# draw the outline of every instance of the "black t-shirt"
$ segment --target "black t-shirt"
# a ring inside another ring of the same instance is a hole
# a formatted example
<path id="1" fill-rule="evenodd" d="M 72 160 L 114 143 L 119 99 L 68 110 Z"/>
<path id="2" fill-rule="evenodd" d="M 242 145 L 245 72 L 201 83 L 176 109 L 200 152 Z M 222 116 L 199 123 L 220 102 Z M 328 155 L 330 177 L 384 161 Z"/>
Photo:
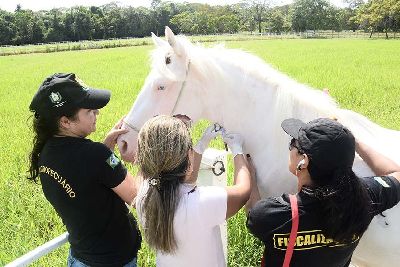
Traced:
<path id="1" fill-rule="evenodd" d="M 116 156 L 102 143 L 93 142 L 89 139 L 68 137 L 52 137 L 45 145 L 40 155 L 39 170 L 42 187 L 45 196 L 55 209 L 65 225 L 69 233 L 69 239 L 72 255 L 84 263 L 91 266 L 122 266 L 136 257 L 141 241 L 141 237 L 135 220 L 123 201 L 111 188 L 116 187 L 126 178 L 127 170 Z"/>
<path id="2" fill-rule="evenodd" d="M 346 244 L 338 244 L 325 237 L 320 221 L 319 215 L 320 205 L 318 199 L 307 193 L 307 189 L 303 189 L 297 194 L 299 209 L 299 226 L 293 254 L 290 266 L 325 267 L 336 267 L 349 266 L 352 255 L 360 239 L 356 237 L 353 242 Z M 292 225 L 291 210 L 289 196 L 285 194 L 280 197 L 271 197 L 261 200 L 250 210 L 247 220 L 247 227 L 253 235 L 263 241 L 265 246 L 264 255 L 265 266 L 271 267 L 278 266 L 282 266 L 284 259 Z M 390 208 L 397 204 L 400 200 L 400 184 L 395 178 L 386 176 L 374 177 L 361 178 L 361 182 L 367 188 L 368 194 L 371 200 L 373 211 L 371 218 L 385 210 Z"/>

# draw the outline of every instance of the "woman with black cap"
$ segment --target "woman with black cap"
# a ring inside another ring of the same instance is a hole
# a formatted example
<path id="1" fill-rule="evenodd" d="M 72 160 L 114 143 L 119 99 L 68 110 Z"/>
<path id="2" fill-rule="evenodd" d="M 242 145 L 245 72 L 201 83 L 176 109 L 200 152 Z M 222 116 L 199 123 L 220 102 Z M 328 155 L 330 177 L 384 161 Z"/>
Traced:
<path id="1" fill-rule="evenodd" d="M 270 197 L 259 201 L 253 205 L 259 197 L 256 186 L 253 190 L 249 207 L 247 226 L 251 233 L 264 242 L 265 248 L 262 262 L 263 266 L 304 266 L 321 266 L 328 267 L 349 266 L 353 252 L 374 216 L 396 205 L 400 199 L 400 166 L 391 160 L 380 154 L 364 144 L 357 142 L 351 132 L 337 121 L 328 119 L 316 119 L 306 124 L 298 119 L 288 119 L 282 122 L 282 129 L 292 137 L 289 146 L 290 153 L 289 160 L 289 170 L 298 178 L 298 192 L 295 196 L 286 194 L 279 197 Z M 353 163 L 356 151 L 376 175 L 375 177 L 358 178 L 352 170 Z"/>
<path id="2" fill-rule="evenodd" d="M 30 110 L 34 112 L 33 125 L 34 132 L 33 147 L 30 157 L 29 178 L 36 182 L 39 176 L 44 194 L 61 218 L 69 233 L 70 253 L 68 259 L 68 266 L 136 266 L 136 256 L 141 243 L 141 237 L 134 218 L 124 203 L 131 204 L 136 196 L 137 188 L 134 179 L 113 152 L 117 137 L 124 131 L 120 129 L 120 122 L 115 126 L 106 137 L 104 143 L 93 142 L 85 137 L 96 130 L 96 118 L 99 113 L 99 109 L 105 106 L 110 100 L 110 91 L 89 88 L 72 73 L 67 74 L 59 73 L 49 77 L 44 81 L 35 95 L 30 105 Z"/>

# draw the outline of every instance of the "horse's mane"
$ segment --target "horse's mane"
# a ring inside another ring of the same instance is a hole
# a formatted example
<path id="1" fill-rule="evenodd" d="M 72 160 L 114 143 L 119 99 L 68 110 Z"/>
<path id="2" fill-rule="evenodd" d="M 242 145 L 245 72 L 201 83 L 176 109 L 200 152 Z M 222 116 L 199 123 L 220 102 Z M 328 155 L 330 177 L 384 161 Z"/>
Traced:
<path id="1" fill-rule="evenodd" d="M 263 85 L 261 90 L 273 90 L 276 98 L 274 109 L 277 116 L 274 117 L 279 125 L 282 120 L 291 117 L 296 117 L 305 120 L 310 120 L 316 117 L 324 117 L 335 116 L 337 109 L 337 103 L 327 94 L 319 90 L 314 89 L 298 82 L 277 70 L 258 57 L 244 51 L 237 49 L 230 49 L 226 48 L 222 45 L 217 45 L 211 48 L 207 48 L 198 43 L 194 45 L 185 36 L 178 36 L 177 40 L 190 60 L 191 67 L 190 68 L 191 76 L 198 80 L 202 85 L 207 86 L 209 80 L 218 81 L 220 85 L 213 84 L 214 89 L 222 86 L 232 88 L 242 88 L 246 90 L 253 90 L 245 83 L 250 79 Z M 171 78 L 171 74 L 165 66 L 164 57 L 166 52 L 161 48 L 157 48 L 153 53 L 153 67 L 154 68 Z M 242 77 L 233 77 L 231 72 L 233 67 L 236 71 L 242 75 Z M 178 77 L 174 80 L 180 80 Z"/>
<path id="2" fill-rule="evenodd" d="M 222 45 L 218 45 L 211 48 L 205 48 L 198 44 L 194 46 L 189 43 L 188 52 L 194 68 L 197 72 L 199 77 L 205 82 L 212 76 L 218 76 L 220 80 L 225 82 L 232 80 L 232 76 L 229 72 L 224 70 L 221 63 L 229 65 L 240 70 L 244 75 L 240 78 L 251 77 L 266 85 L 265 90 L 268 88 L 275 90 L 276 104 L 274 108 L 277 114 L 281 115 L 281 118 L 276 118 L 280 123 L 284 118 L 295 117 L 310 120 L 316 117 L 325 116 L 335 116 L 338 106 L 332 97 L 320 90 L 317 90 L 298 82 L 277 70 L 258 57 L 244 51 L 237 49 L 227 49 Z M 243 85 L 247 90 L 253 90 L 249 86 Z M 236 79 L 235 84 L 232 88 L 238 88 Z M 184 43 L 186 47 L 187 42 Z"/>

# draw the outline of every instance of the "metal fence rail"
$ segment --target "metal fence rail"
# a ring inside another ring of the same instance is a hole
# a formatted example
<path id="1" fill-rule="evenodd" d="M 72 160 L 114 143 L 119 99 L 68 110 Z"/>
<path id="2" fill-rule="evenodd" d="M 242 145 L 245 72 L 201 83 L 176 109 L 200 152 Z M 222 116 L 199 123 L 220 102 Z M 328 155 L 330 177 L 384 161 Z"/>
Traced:
<path id="1" fill-rule="evenodd" d="M 4 267 L 15 267 L 26 266 L 41 257 L 49 253 L 57 248 L 61 246 L 68 241 L 68 232 L 65 232 L 65 233 L 53 239 L 38 247 L 24 255 L 11 262 Z"/>

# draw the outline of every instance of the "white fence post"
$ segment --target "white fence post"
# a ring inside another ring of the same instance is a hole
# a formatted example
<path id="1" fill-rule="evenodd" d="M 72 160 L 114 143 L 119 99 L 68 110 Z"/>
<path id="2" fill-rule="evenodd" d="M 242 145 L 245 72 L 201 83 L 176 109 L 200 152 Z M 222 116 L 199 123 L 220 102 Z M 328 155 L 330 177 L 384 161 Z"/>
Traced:
<path id="1" fill-rule="evenodd" d="M 197 181 L 199 186 L 219 186 L 225 188 L 227 185 L 227 154 L 228 152 L 211 148 L 207 148 L 203 154 L 202 160 Z M 220 226 L 221 236 L 225 258 L 227 263 L 227 224 L 226 222 Z"/>

